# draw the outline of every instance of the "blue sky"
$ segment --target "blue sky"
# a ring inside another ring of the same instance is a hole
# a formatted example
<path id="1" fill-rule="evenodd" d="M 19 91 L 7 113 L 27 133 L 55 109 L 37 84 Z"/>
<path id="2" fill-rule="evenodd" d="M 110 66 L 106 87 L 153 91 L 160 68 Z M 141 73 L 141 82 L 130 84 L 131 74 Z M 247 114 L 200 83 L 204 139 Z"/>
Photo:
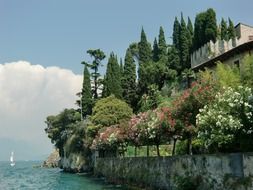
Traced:
<path id="1" fill-rule="evenodd" d="M 249 24 L 253 25 L 252 0 L 245 0 L 241 1 L 235 0 L 179 0 L 175 1 L 161 0 L 129 0 L 125 1 L 119 0 L 94 0 L 90 1 L 84 0 L 45 0 L 41 1 L 35 0 L 0 0 L 0 63 L 10 62 L 20 60 L 25 60 L 35 64 L 39 64 L 45 66 L 50 66 L 54 65 L 73 70 L 77 74 L 82 74 L 82 65 L 79 64 L 83 60 L 90 60 L 89 56 L 86 54 L 86 50 L 92 48 L 100 48 L 108 54 L 113 50 L 119 57 L 123 57 L 126 49 L 130 43 L 139 40 L 141 27 L 143 26 L 151 43 L 158 34 L 159 26 L 163 26 L 165 30 L 167 39 L 171 36 L 173 23 L 175 16 L 180 16 L 181 10 L 185 17 L 190 16 L 193 22 L 195 17 L 196 13 L 203 11 L 210 7 L 216 9 L 218 21 L 222 17 L 231 17 L 235 24 L 240 21 Z"/>
<path id="2" fill-rule="evenodd" d="M 175 1 L 169 0 L 89 0 L 15 0 L 0 0 L 0 154 L 0 161 L 9 159 L 10 152 L 14 151 L 16 160 L 37 159 L 52 152 L 52 146 L 44 131 L 45 125 L 44 121 L 48 115 L 57 114 L 65 108 L 73 107 L 76 99 L 75 94 L 81 90 L 83 68 L 80 63 L 84 60 L 89 61 L 90 57 L 85 53 L 89 49 L 101 48 L 108 55 L 112 50 L 120 57 L 124 57 L 125 51 L 130 43 L 139 41 L 141 28 L 143 26 L 150 42 L 158 35 L 159 27 L 163 25 L 167 41 L 171 41 L 172 29 L 175 16 L 179 17 L 182 11 L 185 17 L 189 16 L 194 21 L 196 14 L 211 7 L 216 10 L 218 22 L 222 17 L 226 18 L 230 17 L 235 23 L 242 22 L 253 26 L 253 0 L 179 0 Z"/>

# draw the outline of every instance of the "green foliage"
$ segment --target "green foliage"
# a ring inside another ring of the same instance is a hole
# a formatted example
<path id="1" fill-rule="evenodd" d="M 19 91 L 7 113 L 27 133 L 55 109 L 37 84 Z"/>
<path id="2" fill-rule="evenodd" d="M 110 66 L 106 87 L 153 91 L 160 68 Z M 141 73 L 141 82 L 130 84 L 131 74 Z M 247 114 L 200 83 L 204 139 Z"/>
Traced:
<path id="1" fill-rule="evenodd" d="M 229 24 L 227 30 L 228 39 L 230 39 L 235 40 L 236 36 L 236 34 L 235 30 L 234 25 L 231 19 L 229 17 L 228 21 L 229 19 Z"/>
<path id="2" fill-rule="evenodd" d="M 55 116 L 48 116 L 46 119 L 47 128 L 45 128 L 45 132 L 47 133 L 49 138 L 50 138 L 52 143 L 59 149 L 59 153 L 61 157 L 62 156 L 64 152 L 63 151 L 63 147 L 69 137 L 76 126 L 76 122 L 77 124 L 80 120 L 80 113 L 73 109 L 66 109 L 59 114 Z"/>
<path id="3" fill-rule="evenodd" d="M 217 83 L 219 84 L 220 88 L 225 87 L 230 87 L 228 86 L 235 88 L 240 85 L 241 85 L 240 72 L 238 68 L 236 67 L 231 67 L 231 66 L 220 63 L 218 63 L 216 69 L 216 74 L 215 72 Z"/>
<path id="4" fill-rule="evenodd" d="M 93 72 L 92 71 L 91 76 L 93 79 L 94 86 L 91 88 L 93 89 L 92 92 L 94 99 L 97 99 L 98 97 L 98 91 L 99 87 L 101 84 L 99 82 L 100 73 L 98 71 L 99 66 L 103 65 L 101 63 L 101 61 L 106 57 L 104 53 L 104 52 L 99 49 L 93 50 L 91 50 L 91 49 L 86 52 L 94 59 L 91 64 L 84 63 L 88 65 Z"/>
<path id="5" fill-rule="evenodd" d="M 93 112 L 91 118 L 92 123 L 95 125 L 103 127 L 119 124 L 122 120 L 130 118 L 132 114 L 132 109 L 123 101 L 116 98 L 113 95 L 106 98 L 101 99 L 97 101 L 93 109 Z"/>
<path id="6" fill-rule="evenodd" d="M 162 27 L 160 27 L 159 34 L 159 40 L 158 44 L 159 50 L 159 56 L 158 54 L 159 60 L 164 59 L 167 61 L 167 47 L 165 38 L 164 31 Z"/>
<path id="7" fill-rule="evenodd" d="M 159 91 L 158 92 L 158 87 L 155 85 L 150 85 L 148 89 L 148 93 L 143 95 L 139 103 L 140 107 L 140 109 L 139 111 L 143 112 L 145 111 L 152 110 L 158 107 L 158 106 L 161 102 L 161 95 Z"/>
<path id="8" fill-rule="evenodd" d="M 87 65 L 85 65 L 83 75 L 83 86 L 81 96 L 81 112 L 83 118 L 84 118 L 92 113 L 92 96 L 90 80 L 90 75 L 88 70 Z"/>
<path id="9" fill-rule="evenodd" d="M 193 40 L 194 32 L 192 23 L 189 17 L 188 18 L 187 26 L 188 34 L 188 38 L 189 50 L 191 54 L 192 52 Z"/>
<path id="10" fill-rule="evenodd" d="M 130 48 L 128 48 L 126 52 L 125 59 L 124 70 L 122 82 L 123 93 L 123 97 L 124 99 L 132 108 L 136 108 L 137 97 L 137 93 L 136 86 L 137 86 L 136 81 L 136 67 L 132 53 Z"/>
<path id="11" fill-rule="evenodd" d="M 173 46 L 169 49 L 168 54 L 168 65 L 169 69 L 170 69 L 174 70 L 178 72 L 182 70 L 182 66 L 180 65 L 180 61 L 179 52 L 175 46 Z"/>
<path id="12" fill-rule="evenodd" d="M 200 13 L 196 15 L 194 26 L 194 37 L 193 42 L 194 50 L 196 50 L 211 40 L 214 42 L 215 42 L 218 34 L 217 27 L 216 18 L 216 14 L 214 10 L 210 8 L 205 12 Z"/>
<path id="13" fill-rule="evenodd" d="M 189 44 L 189 30 L 188 32 L 187 27 L 183 17 L 183 15 L 181 15 L 181 23 L 179 39 L 180 61 L 180 62 L 182 69 L 189 68 L 190 68 L 190 60 L 189 55 L 190 57 Z"/>
<path id="14" fill-rule="evenodd" d="M 253 56 L 246 56 L 243 61 L 242 64 L 241 78 L 244 85 L 248 86 L 249 87 L 253 88 Z"/>
<path id="15" fill-rule="evenodd" d="M 154 55 L 152 57 L 154 62 L 157 62 L 159 59 L 159 49 L 158 44 L 156 38 L 155 39 L 153 45 L 152 55 Z"/>
<path id="16" fill-rule="evenodd" d="M 141 39 L 139 43 L 138 44 L 139 60 L 140 64 L 144 64 L 149 62 L 150 60 L 151 62 L 152 53 L 151 46 L 149 42 L 148 43 L 147 38 L 143 28 L 142 27 L 141 34 Z"/>
<path id="17" fill-rule="evenodd" d="M 104 98 L 105 97 L 112 95 L 112 94 L 116 96 L 114 97 L 121 98 L 122 96 L 121 79 L 120 67 L 117 60 L 116 56 L 112 53 L 111 53 L 108 61 L 106 73 L 104 81 L 103 94 Z"/>
<path id="18" fill-rule="evenodd" d="M 221 23 L 221 40 L 223 40 L 228 41 L 229 37 L 228 38 L 227 24 L 225 20 L 223 19 L 225 18 L 222 18 Z"/>
<path id="19" fill-rule="evenodd" d="M 191 176 L 188 175 L 184 176 L 177 176 L 176 175 L 175 180 L 177 187 L 178 190 L 197 190 L 200 185 L 202 181 L 203 180 L 201 176 Z"/>
<path id="20" fill-rule="evenodd" d="M 214 42 L 216 41 L 217 35 L 217 26 L 216 15 L 215 11 L 211 8 L 210 8 L 206 11 L 206 15 L 205 30 L 205 40 L 204 42 L 206 43 L 210 41 L 210 40 Z"/>
<path id="21" fill-rule="evenodd" d="M 180 46 L 179 45 L 180 41 L 179 43 L 180 36 L 179 38 L 180 34 L 180 24 L 176 16 L 175 18 L 173 28 L 173 44 L 176 49 L 179 50 Z"/>
<path id="22" fill-rule="evenodd" d="M 152 58 L 152 52 L 150 43 L 147 40 L 146 35 L 143 28 L 142 27 L 141 35 L 141 39 L 139 43 L 138 44 L 138 50 L 139 68 L 138 73 L 139 79 L 138 83 L 139 93 L 140 95 L 146 92 L 149 85 L 153 83 L 154 79 L 154 74 Z"/>

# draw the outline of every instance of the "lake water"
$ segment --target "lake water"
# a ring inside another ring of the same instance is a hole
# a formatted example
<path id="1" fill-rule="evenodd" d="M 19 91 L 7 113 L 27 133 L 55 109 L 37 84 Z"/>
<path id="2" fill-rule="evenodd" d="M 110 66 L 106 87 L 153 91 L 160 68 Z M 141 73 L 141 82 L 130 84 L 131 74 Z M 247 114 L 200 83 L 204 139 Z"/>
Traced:
<path id="1" fill-rule="evenodd" d="M 16 162 L 16 165 L 13 167 L 11 167 L 9 162 L 0 162 L 0 190 L 108 190 L 123 189 L 123 188 L 104 183 L 101 179 L 98 179 L 81 175 L 64 173 L 59 169 L 32 168 L 33 166 L 41 164 L 38 162 L 32 162 Z"/>

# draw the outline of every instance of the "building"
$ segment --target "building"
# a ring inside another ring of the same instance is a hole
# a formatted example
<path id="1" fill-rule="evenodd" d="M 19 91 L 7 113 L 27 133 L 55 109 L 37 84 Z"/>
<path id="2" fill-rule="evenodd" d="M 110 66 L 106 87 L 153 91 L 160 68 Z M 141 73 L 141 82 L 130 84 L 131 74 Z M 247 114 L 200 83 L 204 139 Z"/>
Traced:
<path id="1" fill-rule="evenodd" d="M 246 55 L 253 55 L 253 27 L 245 24 L 240 23 L 235 26 L 235 29 L 237 38 L 233 40 L 226 41 L 222 40 L 218 40 L 214 43 L 211 41 L 200 48 L 191 55 L 191 68 L 195 71 L 202 70 L 206 67 L 207 68 L 211 68 L 215 66 L 216 62 L 220 61 L 225 64 L 234 64 L 240 67 L 240 64 L 243 59 Z"/>

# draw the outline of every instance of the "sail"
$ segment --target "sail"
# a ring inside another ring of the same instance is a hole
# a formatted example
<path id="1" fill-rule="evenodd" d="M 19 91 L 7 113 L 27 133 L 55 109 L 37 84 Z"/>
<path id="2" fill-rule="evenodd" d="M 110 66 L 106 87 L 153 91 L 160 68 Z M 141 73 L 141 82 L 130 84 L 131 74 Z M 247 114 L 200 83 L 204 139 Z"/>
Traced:
<path id="1" fill-rule="evenodd" d="M 14 153 L 12 152 L 11 154 L 10 161 L 13 162 L 14 160 Z"/>

